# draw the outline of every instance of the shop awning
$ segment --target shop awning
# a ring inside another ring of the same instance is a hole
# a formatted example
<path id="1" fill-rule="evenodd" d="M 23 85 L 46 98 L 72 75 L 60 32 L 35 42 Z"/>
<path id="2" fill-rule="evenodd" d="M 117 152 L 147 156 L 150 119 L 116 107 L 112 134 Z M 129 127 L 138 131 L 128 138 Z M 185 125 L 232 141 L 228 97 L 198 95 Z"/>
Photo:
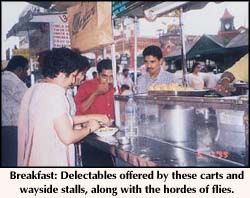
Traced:
<path id="1" fill-rule="evenodd" d="M 42 27 L 50 21 L 47 20 L 39 21 L 41 17 L 41 16 L 45 16 L 42 18 L 46 18 L 46 16 L 60 14 L 64 14 L 67 12 L 62 12 L 44 13 L 33 13 L 30 11 L 28 11 L 23 17 L 19 18 L 19 20 L 8 32 L 6 36 L 6 38 L 8 38 L 12 36 L 19 36 L 17 37 L 24 36 L 27 32 L 28 31 L 38 29 Z"/>
<path id="2" fill-rule="evenodd" d="M 55 11 L 66 11 L 68 7 L 72 6 L 80 2 L 78 1 L 28 1 L 28 3 L 42 7 L 46 9 L 49 9 L 50 8 L 54 10 Z"/>
<path id="3" fill-rule="evenodd" d="M 176 9 L 180 7 L 183 7 L 183 12 L 185 12 L 191 10 L 200 9 L 204 7 L 209 2 L 205 1 L 206 2 L 200 1 L 196 2 L 192 1 L 113 1 L 112 4 L 113 9 L 112 10 L 113 16 L 119 17 L 124 16 L 128 16 L 132 17 L 136 16 L 140 18 L 145 16 L 145 10 L 151 9 L 151 14 L 155 14 L 159 16 L 162 14 L 157 11 L 161 10 L 165 10 L 165 12 L 163 13 L 174 11 L 172 10 Z M 79 1 L 27 1 L 31 4 L 36 5 L 42 7 L 46 9 L 52 9 L 55 11 L 65 11 L 68 9 L 67 8 L 79 3 Z M 221 3 L 219 2 L 214 2 L 217 3 Z"/>

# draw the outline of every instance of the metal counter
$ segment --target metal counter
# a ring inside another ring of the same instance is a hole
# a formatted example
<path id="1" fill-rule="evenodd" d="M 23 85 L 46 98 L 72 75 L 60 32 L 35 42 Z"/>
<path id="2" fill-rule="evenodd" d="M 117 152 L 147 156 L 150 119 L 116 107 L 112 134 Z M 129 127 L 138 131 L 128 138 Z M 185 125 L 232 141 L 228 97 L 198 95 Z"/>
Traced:
<path id="1" fill-rule="evenodd" d="M 131 164 L 136 166 L 143 160 L 147 159 L 145 163 L 150 163 L 157 166 L 249 166 L 249 160 L 248 156 L 249 150 L 248 111 L 249 101 L 248 96 L 218 97 L 197 97 L 175 96 L 155 96 L 142 94 L 134 96 L 138 109 L 138 137 L 132 140 L 131 150 L 129 147 L 127 153 L 117 144 L 112 144 L 112 155 L 120 157 Z M 125 109 L 127 97 L 121 96 L 115 96 L 115 100 L 119 105 L 119 116 L 116 116 L 116 124 L 122 130 L 124 129 L 125 117 Z M 130 163 L 130 158 L 136 159 L 139 163 Z M 141 147 L 146 150 L 146 153 L 141 151 Z M 123 155 L 117 155 L 120 151 Z M 129 157 L 122 157 L 124 155 Z"/>
<path id="2" fill-rule="evenodd" d="M 188 142 L 192 145 L 193 149 L 184 149 L 180 143 L 180 145 L 141 136 L 135 136 L 130 138 L 131 142 L 127 145 L 120 145 L 117 140 L 120 137 L 124 136 L 124 132 L 120 131 L 111 137 L 107 139 L 99 137 L 95 134 L 91 134 L 83 140 L 95 147 L 101 150 L 109 153 L 115 157 L 120 159 L 132 166 L 139 167 L 147 166 L 150 167 L 216 167 L 232 167 L 245 166 L 241 163 L 238 163 L 224 158 L 220 156 L 215 156 L 207 155 L 206 152 L 211 152 L 215 150 L 199 150 L 196 142 Z"/>
<path id="3" fill-rule="evenodd" d="M 197 97 L 175 96 L 152 96 L 144 94 L 139 94 L 134 97 L 136 101 L 141 100 L 145 101 L 146 103 L 148 102 L 160 105 L 165 104 L 176 104 L 184 106 L 193 106 L 196 108 L 201 108 L 208 107 L 218 109 L 226 109 L 239 110 L 248 111 L 249 101 L 248 96 L 242 96 L 220 97 L 212 97 L 214 96 L 206 97 Z M 116 95 L 115 100 L 126 102 L 127 101 L 127 97 L 126 96 L 122 96 Z"/>

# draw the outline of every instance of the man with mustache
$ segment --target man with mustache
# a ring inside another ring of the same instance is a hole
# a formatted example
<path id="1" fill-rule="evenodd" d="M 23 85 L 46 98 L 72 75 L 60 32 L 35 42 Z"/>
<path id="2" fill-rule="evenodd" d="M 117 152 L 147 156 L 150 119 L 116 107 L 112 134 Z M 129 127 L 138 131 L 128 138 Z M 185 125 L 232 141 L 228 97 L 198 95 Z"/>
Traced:
<path id="1" fill-rule="evenodd" d="M 137 93 L 147 93 L 148 91 L 148 87 L 151 85 L 164 84 L 177 83 L 177 79 L 175 78 L 174 74 L 168 72 L 164 70 L 161 66 L 163 63 L 163 57 L 161 49 L 157 46 L 152 45 L 147 47 L 146 47 L 143 52 L 144 60 L 147 72 L 147 73 L 139 77 L 138 80 Z"/>

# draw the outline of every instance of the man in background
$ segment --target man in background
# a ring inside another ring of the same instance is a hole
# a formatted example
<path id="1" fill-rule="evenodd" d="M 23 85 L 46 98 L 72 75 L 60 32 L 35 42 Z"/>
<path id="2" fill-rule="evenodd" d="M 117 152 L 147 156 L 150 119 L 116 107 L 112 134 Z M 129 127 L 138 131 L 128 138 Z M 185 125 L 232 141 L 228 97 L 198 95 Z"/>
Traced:
<path id="1" fill-rule="evenodd" d="M 2 73 L 2 127 L 1 140 L 2 140 L 1 144 L 2 158 L 1 160 L 2 166 L 17 166 L 17 127 L 18 115 L 22 98 L 27 89 L 27 87 L 24 81 L 27 76 L 27 72 L 29 68 L 28 61 L 25 57 L 21 56 L 13 56 L 9 62 L 7 66 Z"/>
<path id="2" fill-rule="evenodd" d="M 248 70 L 249 72 L 248 54 L 248 53 L 245 55 L 231 67 L 225 71 L 222 75 L 215 88 L 219 93 L 225 96 L 230 95 L 230 83 L 238 81 L 242 81 L 248 83 L 249 83 Z"/>
<path id="3" fill-rule="evenodd" d="M 122 85 L 127 85 L 132 92 L 134 91 L 134 84 L 132 80 L 129 75 L 129 69 L 125 68 L 122 73 L 123 73 L 122 77 L 120 78 L 119 87 L 121 90 Z"/>
<path id="4" fill-rule="evenodd" d="M 143 50 L 144 61 L 146 68 L 147 73 L 139 77 L 138 80 L 137 88 L 138 88 L 137 92 L 140 93 L 146 93 L 148 92 L 148 88 L 150 85 L 165 84 L 175 83 L 178 81 L 177 80 L 174 75 L 168 72 L 163 70 L 164 69 L 160 66 L 163 64 L 163 57 L 161 49 L 157 46 L 152 45 L 147 47 Z"/>

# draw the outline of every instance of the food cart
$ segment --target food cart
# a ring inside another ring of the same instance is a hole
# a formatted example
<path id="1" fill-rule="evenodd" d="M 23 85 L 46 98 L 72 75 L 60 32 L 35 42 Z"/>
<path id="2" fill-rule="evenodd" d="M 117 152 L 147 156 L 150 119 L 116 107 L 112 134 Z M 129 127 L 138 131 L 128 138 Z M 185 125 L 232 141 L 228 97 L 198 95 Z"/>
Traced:
<path id="1" fill-rule="evenodd" d="M 123 130 L 124 126 L 124 119 L 125 105 L 128 98 L 125 96 L 115 96 L 116 124 L 120 129 L 115 135 L 108 138 L 100 137 L 94 133 L 85 138 L 82 142 L 86 142 L 112 155 L 123 162 L 122 166 L 155 166 L 172 167 L 176 166 L 185 167 L 193 166 L 210 167 L 240 167 L 249 166 L 249 127 L 248 114 L 249 100 L 247 96 L 222 97 L 212 94 L 206 94 L 201 96 L 187 95 L 174 95 L 154 94 L 135 95 L 134 98 L 139 108 L 138 113 L 138 135 L 130 137 L 126 143 L 119 142 L 119 138 L 126 135 Z M 169 6 L 161 4 L 148 11 L 154 17 L 153 13 L 155 12 L 157 16 L 177 8 L 183 11 L 192 9 L 192 6 L 198 8 L 195 2 L 175 5 L 168 2 Z M 183 56 L 184 86 L 185 84 L 185 47 L 184 45 L 182 51 Z M 114 73 L 115 77 L 115 44 L 113 42 L 112 47 Z M 136 23 L 137 16 L 131 9 L 126 15 L 133 15 Z M 142 10 L 143 8 L 139 6 L 134 9 Z M 204 6 L 206 2 L 199 6 Z M 135 46 L 136 44 L 136 35 L 135 37 Z M 135 69 L 137 64 L 135 60 Z M 137 12 L 141 14 L 144 12 Z"/>
<path id="2" fill-rule="evenodd" d="M 248 156 L 249 151 L 248 112 L 248 105 L 249 103 L 247 95 L 228 97 L 221 97 L 212 92 L 207 92 L 200 95 L 195 92 L 175 92 L 175 94 L 169 94 L 156 92 L 142 95 L 135 95 L 134 98 L 139 108 L 138 115 L 138 136 L 130 137 L 125 145 L 119 141 L 120 137 L 127 136 L 124 132 L 124 121 L 125 106 L 128 98 L 123 96 L 115 96 L 116 112 L 116 125 L 122 130 L 110 139 L 99 137 L 94 134 L 84 140 L 97 147 L 110 153 L 117 158 L 122 160 L 126 163 L 121 165 L 136 166 L 198 166 L 213 167 L 217 166 L 221 167 L 236 166 L 248 166 L 249 162 Z M 189 4 L 184 3 L 173 6 L 165 5 L 160 4 L 151 9 L 151 15 L 155 12 L 159 16 L 178 7 L 181 12 L 202 7 L 207 4 L 197 5 L 195 3 Z M 185 87 L 185 76 L 186 72 L 185 57 L 185 45 L 182 49 L 183 59 L 183 83 Z M 163 11 L 157 11 L 156 7 Z M 130 13 L 125 14 L 130 16 Z M 184 34 L 182 33 L 182 39 Z"/>

